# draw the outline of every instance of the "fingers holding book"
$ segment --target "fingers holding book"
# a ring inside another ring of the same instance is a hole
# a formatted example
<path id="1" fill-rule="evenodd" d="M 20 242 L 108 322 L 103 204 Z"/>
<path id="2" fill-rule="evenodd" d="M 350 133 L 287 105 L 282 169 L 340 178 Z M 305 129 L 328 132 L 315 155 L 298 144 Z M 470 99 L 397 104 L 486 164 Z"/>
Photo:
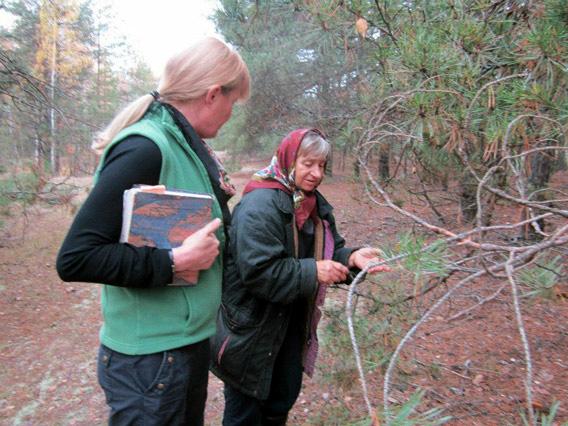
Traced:
<path id="1" fill-rule="evenodd" d="M 198 270 L 209 269 L 219 254 L 219 241 L 214 232 L 221 226 L 221 220 L 216 218 L 185 239 L 182 245 L 173 249 L 173 259 L 175 267 L 176 275 L 183 279 L 185 275 L 192 277 L 196 275 Z"/>

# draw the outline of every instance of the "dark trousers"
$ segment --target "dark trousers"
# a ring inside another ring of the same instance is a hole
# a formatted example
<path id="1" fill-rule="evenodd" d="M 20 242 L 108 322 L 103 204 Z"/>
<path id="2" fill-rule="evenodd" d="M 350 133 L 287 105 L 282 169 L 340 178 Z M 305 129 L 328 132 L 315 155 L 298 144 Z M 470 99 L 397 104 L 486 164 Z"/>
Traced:
<path id="1" fill-rule="evenodd" d="M 134 425 L 138 426 L 163 425 L 204 425 L 204 411 L 207 393 L 209 354 L 209 341 L 205 340 L 185 347 L 147 355 L 126 355 L 112 350 L 102 345 L 99 350 L 98 365 L 98 380 L 105 393 L 107 403 L 110 407 L 109 425 L 113 426 Z"/>
<path id="2" fill-rule="evenodd" d="M 301 356 L 302 346 L 302 334 L 294 324 L 288 331 L 275 361 L 272 377 L 269 397 L 265 400 L 259 400 L 245 394 L 226 383 L 224 388 L 225 402 L 225 408 L 223 422 L 223 426 L 254 426 L 285 425 L 288 413 L 294 404 L 301 390 L 303 369 Z"/>

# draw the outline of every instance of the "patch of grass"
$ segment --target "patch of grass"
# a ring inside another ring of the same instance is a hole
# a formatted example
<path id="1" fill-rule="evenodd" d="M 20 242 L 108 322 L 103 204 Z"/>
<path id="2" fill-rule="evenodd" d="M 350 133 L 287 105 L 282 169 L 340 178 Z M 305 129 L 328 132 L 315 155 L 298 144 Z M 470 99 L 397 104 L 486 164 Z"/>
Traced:
<path id="1" fill-rule="evenodd" d="M 442 425 L 451 420 L 451 416 L 442 416 L 443 413 L 441 409 L 431 409 L 423 412 L 419 412 L 418 409 L 424 396 L 425 391 L 418 391 L 412 395 L 406 403 L 398 407 L 393 407 L 390 417 L 389 425 L 394 426 L 435 426 Z"/>
<path id="2" fill-rule="evenodd" d="M 324 327 L 320 327 L 318 334 L 323 351 L 330 362 L 320 362 L 319 367 L 322 374 L 322 380 L 326 383 L 330 383 L 332 386 L 347 390 L 357 383 L 357 371 L 354 359 L 352 355 L 351 343 L 344 316 L 340 310 L 342 308 L 339 307 L 326 310 L 329 320 Z"/>
<path id="3" fill-rule="evenodd" d="M 408 401 L 399 406 L 391 406 L 389 412 L 389 420 L 388 424 L 392 426 L 439 426 L 445 424 L 451 420 L 451 416 L 443 416 L 443 410 L 435 408 L 423 411 L 418 411 L 425 393 L 424 391 L 419 391 L 411 395 Z M 340 426 L 366 426 L 372 423 L 370 417 L 359 418 L 347 407 L 338 400 L 338 403 L 328 405 L 316 415 L 310 417 L 307 424 L 312 425 L 325 426 L 329 425 Z M 385 413 L 376 407 L 379 414 L 380 424 L 387 424 Z"/>
<path id="4" fill-rule="evenodd" d="M 558 424 L 555 419 L 560 403 L 559 401 L 555 401 L 551 406 L 548 413 L 540 413 L 540 419 L 537 412 L 535 416 L 536 420 L 536 424 L 540 426 L 554 426 Z M 521 417 L 524 426 L 528 426 L 531 425 L 527 417 L 529 417 L 523 412 L 521 412 Z M 567 426 L 568 422 L 566 422 L 561 425 Z"/>
<path id="5" fill-rule="evenodd" d="M 404 200 L 402 199 L 394 199 L 393 201 L 394 205 L 400 208 L 402 208 L 404 205 Z"/>
<path id="6" fill-rule="evenodd" d="M 329 358 L 329 362 L 320 363 L 320 369 L 323 375 L 323 381 L 347 391 L 359 383 L 358 373 L 353 352 L 351 340 L 342 304 L 326 308 L 326 314 L 329 319 L 319 333 L 323 351 Z M 353 318 L 355 333 L 362 358 L 364 369 L 370 373 L 376 370 L 384 371 L 392 353 L 391 338 L 392 326 L 387 320 L 371 315 L 355 315 Z M 361 309 L 368 309 L 361 305 Z"/>
<path id="7" fill-rule="evenodd" d="M 369 423 L 366 418 L 358 420 L 353 420 L 352 417 L 353 413 L 345 406 L 340 403 L 339 404 L 327 405 L 324 410 L 322 410 L 309 418 L 305 424 L 317 426 L 342 426 L 347 425 L 351 426 L 362 425 L 368 425 Z"/>

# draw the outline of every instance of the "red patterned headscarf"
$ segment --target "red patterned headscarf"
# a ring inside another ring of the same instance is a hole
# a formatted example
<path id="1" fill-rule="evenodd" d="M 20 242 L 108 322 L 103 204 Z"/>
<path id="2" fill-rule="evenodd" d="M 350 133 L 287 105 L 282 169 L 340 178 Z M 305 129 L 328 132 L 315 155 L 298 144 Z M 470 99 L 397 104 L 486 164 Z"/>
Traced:
<path id="1" fill-rule="evenodd" d="M 301 143 L 305 135 L 309 132 L 314 132 L 324 137 L 323 133 L 316 129 L 308 128 L 294 130 L 285 137 L 278 147 L 276 153 L 269 166 L 257 172 L 253 175 L 252 179 L 245 187 L 243 195 L 256 189 L 263 188 L 279 189 L 291 195 L 294 203 L 296 222 L 299 229 L 301 229 L 306 221 L 310 216 L 315 215 L 316 201 L 316 195 L 312 192 L 305 192 L 296 187 L 294 180 L 295 164 Z"/>

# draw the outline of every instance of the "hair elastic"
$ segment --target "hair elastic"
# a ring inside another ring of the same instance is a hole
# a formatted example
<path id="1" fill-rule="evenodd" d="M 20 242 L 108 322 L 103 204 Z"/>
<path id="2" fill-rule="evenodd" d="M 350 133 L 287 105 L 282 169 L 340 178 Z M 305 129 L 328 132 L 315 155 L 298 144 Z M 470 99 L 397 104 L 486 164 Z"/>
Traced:
<path id="1" fill-rule="evenodd" d="M 155 100 L 157 101 L 159 99 L 160 95 L 158 91 L 156 90 L 154 90 L 150 92 L 150 94 L 154 99 Z"/>

